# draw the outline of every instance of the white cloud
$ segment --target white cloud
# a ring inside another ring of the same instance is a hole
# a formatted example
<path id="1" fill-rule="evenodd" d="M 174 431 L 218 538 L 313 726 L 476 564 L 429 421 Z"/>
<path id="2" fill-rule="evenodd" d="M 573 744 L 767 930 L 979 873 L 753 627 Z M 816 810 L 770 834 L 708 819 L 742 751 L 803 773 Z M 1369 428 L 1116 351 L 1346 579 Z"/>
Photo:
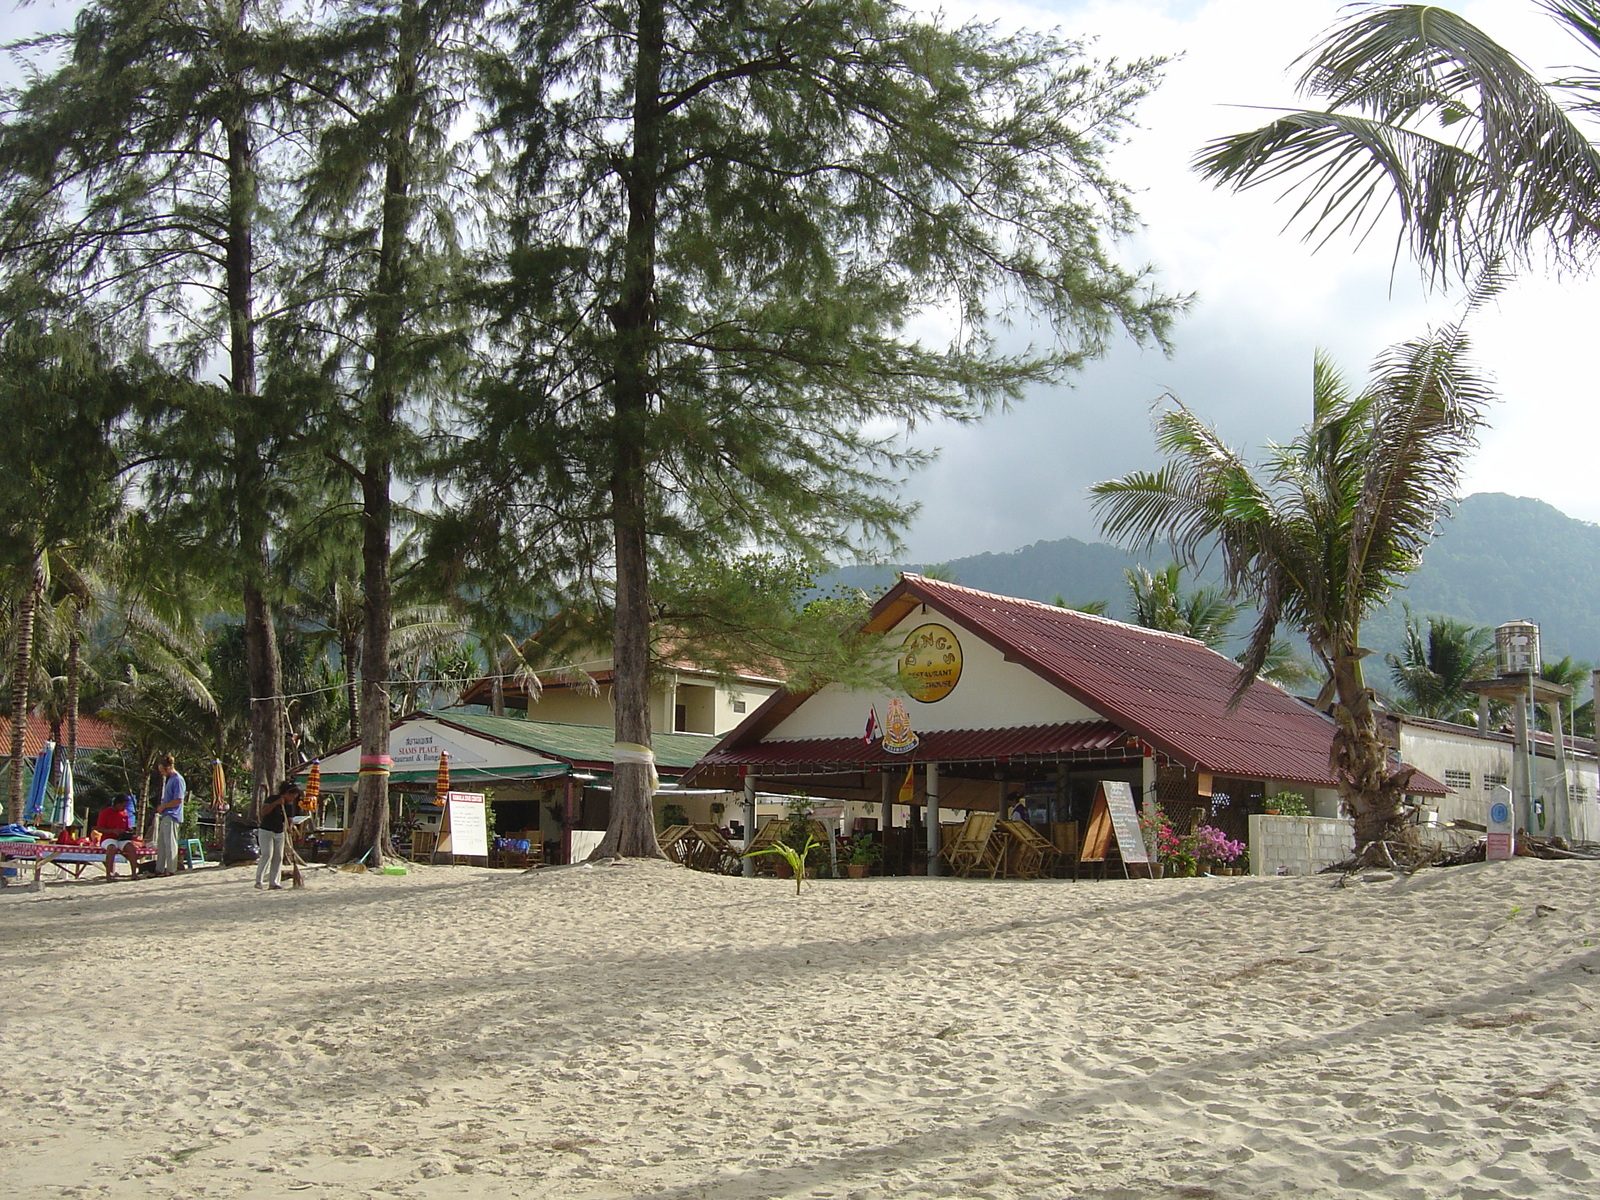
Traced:
<path id="1" fill-rule="evenodd" d="M 1250 110 L 1294 105 L 1292 62 L 1341 17 L 1342 4 L 1259 0 L 1060 2 L 1053 4 L 969 4 L 971 15 L 1009 27 L 1059 28 L 1068 35 L 1094 35 L 1099 55 L 1183 54 L 1168 67 L 1166 84 L 1141 107 L 1140 128 L 1114 158 L 1118 176 L 1137 189 L 1145 231 L 1128 249 L 1131 260 L 1155 262 L 1166 288 L 1197 293 L 1195 308 L 1177 327 L 1172 359 L 1121 347 L 1077 382 L 975 428 L 933 430 L 928 437 L 944 447 L 943 461 L 907 489 L 925 508 L 910 537 L 913 556 L 932 561 L 1064 536 L 1096 537 L 1084 490 L 1090 482 L 1156 463 L 1149 427 L 1149 403 L 1170 390 L 1243 446 L 1289 437 L 1308 414 L 1311 355 L 1321 345 L 1358 378 L 1383 348 L 1454 316 L 1460 297 L 1425 293 L 1410 262 L 1393 263 L 1394 230 L 1377 230 L 1363 242 L 1341 235 L 1317 251 L 1284 227 L 1293 209 L 1270 192 L 1221 193 L 1200 180 L 1187 165 L 1206 141 L 1262 122 L 1267 114 Z M 1512 287 L 1472 322 L 1477 361 L 1503 394 L 1466 480 L 1466 491 L 1492 490 L 1539 497 L 1582 519 L 1600 522 L 1600 492 L 1589 486 L 1586 458 L 1600 431 L 1584 327 L 1600 307 L 1600 284 L 1529 276 Z M 1454 6 L 1547 77 L 1585 55 L 1532 0 L 1489 0 Z M 947 3 L 944 10 L 959 20 L 967 10 Z"/>

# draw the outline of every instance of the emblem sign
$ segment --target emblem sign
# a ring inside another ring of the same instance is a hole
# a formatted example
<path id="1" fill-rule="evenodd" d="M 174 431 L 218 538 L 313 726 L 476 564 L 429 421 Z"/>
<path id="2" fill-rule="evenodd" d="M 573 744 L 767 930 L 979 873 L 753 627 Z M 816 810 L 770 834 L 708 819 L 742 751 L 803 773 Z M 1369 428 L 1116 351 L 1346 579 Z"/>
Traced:
<path id="1" fill-rule="evenodd" d="M 935 703 L 954 691 L 961 675 L 963 663 L 961 646 L 954 632 L 942 625 L 931 623 L 915 627 L 905 638 L 899 662 L 900 682 L 912 699 L 922 703 Z"/>
<path id="2" fill-rule="evenodd" d="M 886 721 L 886 730 L 881 741 L 882 749 L 889 753 L 900 754 L 911 753 L 919 743 L 919 739 L 913 730 L 909 716 L 900 700 L 896 698 L 889 703 Z"/>

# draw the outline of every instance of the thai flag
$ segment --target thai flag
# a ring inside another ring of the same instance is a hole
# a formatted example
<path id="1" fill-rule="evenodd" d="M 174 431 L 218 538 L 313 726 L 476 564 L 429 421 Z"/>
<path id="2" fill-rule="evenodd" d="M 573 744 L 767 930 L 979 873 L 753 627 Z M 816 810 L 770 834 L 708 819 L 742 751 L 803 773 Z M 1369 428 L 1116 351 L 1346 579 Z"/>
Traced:
<path id="1" fill-rule="evenodd" d="M 879 721 L 874 707 L 870 709 L 862 739 L 864 743 L 869 745 L 878 739 L 881 735 Z"/>

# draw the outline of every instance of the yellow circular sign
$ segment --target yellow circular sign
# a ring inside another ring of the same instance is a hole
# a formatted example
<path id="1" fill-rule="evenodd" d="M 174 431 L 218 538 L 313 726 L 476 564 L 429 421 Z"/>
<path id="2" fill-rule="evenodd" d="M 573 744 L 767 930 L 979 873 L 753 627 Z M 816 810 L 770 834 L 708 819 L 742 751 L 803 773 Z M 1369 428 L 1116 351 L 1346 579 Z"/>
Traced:
<path id="1" fill-rule="evenodd" d="M 962 673 L 962 651 L 956 635 L 947 627 L 931 623 L 918 626 L 909 633 L 904 641 L 899 662 L 899 674 L 902 685 L 913 700 L 925 703 L 933 703 L 945 698 L 955 687 Z"/>

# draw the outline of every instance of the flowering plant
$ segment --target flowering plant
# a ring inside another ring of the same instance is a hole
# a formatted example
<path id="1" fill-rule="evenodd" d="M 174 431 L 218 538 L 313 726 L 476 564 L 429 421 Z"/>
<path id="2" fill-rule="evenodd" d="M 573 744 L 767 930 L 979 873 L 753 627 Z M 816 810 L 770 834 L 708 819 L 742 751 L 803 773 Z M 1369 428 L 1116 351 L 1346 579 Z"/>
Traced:
<path id="1" fill-rule="evenodd" d="M 1244 855 L 1246 847 L 1243 842 L 1231 839 L 1222 830 L 1206 825 L 1200 825 L 1191 836 L 1194 843 L 1192 854 L 1196 859 L 1228 864 Z"/>

